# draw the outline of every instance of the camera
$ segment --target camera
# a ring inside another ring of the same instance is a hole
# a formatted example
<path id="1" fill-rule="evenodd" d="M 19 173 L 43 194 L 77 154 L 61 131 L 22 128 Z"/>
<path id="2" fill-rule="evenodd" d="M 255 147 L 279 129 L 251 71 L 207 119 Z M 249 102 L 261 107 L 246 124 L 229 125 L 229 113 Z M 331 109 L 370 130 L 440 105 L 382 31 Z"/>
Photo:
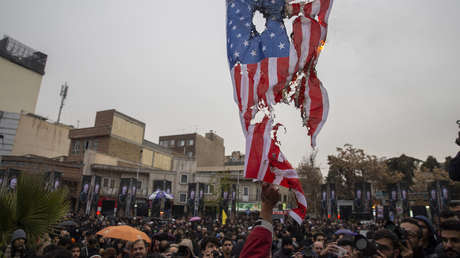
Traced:
<path id="1" fill-rule="evenodd" d="M 377 250 L 382 251 L 384 250 L 384 247 L 379 245 L 376 241 L 372 239 L 368 239 L 362 235 L 357 235 L 359 236 L 355 236 L 355 241 L 354 246 L 359 252 L 360 250 L 361 257 L 371 257 L 378 254 Z"/>
<path id="2" fill-rule="evenodd" d="M 393 222 L 389 221 L 385 224 L 384 228 L 392 232 L 397 236 L 400 241 L 401 244 L 405 246 L 407 246 L 407 244 L 408 234 L 406 230 L 400 227 L 395 225 Z"/>

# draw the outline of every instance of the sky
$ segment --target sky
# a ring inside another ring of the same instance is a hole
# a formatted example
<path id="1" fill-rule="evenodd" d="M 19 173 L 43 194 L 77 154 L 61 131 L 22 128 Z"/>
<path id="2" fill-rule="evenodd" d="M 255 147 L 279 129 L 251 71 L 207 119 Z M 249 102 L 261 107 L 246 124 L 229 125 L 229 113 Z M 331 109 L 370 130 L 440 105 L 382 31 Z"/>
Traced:
<path id="1" fill-rule="evenodd" d="M 203 135 L 212 129 L 225 140 L 226 153 L 244 150 L 245 143 L 238 116 L 238 109 L 233 100 L 233 92 L 226 55 L 225 0 L 171 1 L 143 0 L 130 1 L 112 0 L 39 0 L 0 0 L 0 34 L 8 35 L 37 50 L 48 54 L 48 59 L 39 96 L 36 113 L 52 120 L 57 120 L 60 86 L 66 81 L 70 87 L 62 115 L 62 122 L 83 128 L 93 126 L 96 112 L 113 108 L 146 123 L 145 138 L 158 143 L 158 136 L 197 132 Z M 460 22 L 457 17 L 460 4 L 458 0 L 433 1 L 429 0 L 336 0 L 330 16 L 328 39 L 317 66 L 318 74 L 329 94 L 330 110 L 328 120 L 318 137 L 317 164 L 327 173 L 327 155 L 336 154 L 336 148 L 348 143 L 378 157 L 392 157 L 404 154 L 424 160 L 429 154 L 441 161 L 447 156 L 456 154 L 459 149 L 454 143 L 459 129 L 455 122 L 460 119 L 460 50 Z M 298 110 L 291 106 L 277 107 L 277 116 L 288 130 L 279 134 L 282 150 L 294 166 L 312 151 Z M 260 26 L 264 21 L 256 18 L 254 22 Z"/>

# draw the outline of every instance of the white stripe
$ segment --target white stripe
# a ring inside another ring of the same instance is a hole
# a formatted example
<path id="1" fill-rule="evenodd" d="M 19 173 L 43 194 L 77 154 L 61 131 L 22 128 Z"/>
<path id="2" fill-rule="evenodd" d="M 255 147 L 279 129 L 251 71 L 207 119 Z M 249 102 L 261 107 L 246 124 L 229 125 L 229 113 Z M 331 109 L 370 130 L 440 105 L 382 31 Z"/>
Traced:
<path id="1" fill-rule="evenodd" d="M 263 136 L 264 142 L 262 156 L 261 164 L 258 173 L 258 179 L 263 181 L 264 178 L 266 174 L 269 164 L 269 152 L 271 144 L 271 133 L 273 121 L 270 118 L 267 122 L 264 132 L 264 138 Z"/>
<path id="2" fill-rule="evenodd" d="M 306 208 L 307 208 L 307 202 L 305 196 L 300 192 L 296 190 L 294 190 L 295 196 L 296 194 L 297 202 L 301 204 Z"/>
<path id="3" fill-rule="evenodd" d="M 238 96 L 236 86 L 236 80 L 235 69 L 236 71 L 235 67 L 238 65 L 235 65 L 231 70 L 231 76 L 233 88 L 234 99 L 235 103 L 237 103 L 238 107 L 240 104 L 238 98 Z"/>
<path id="4" fill-rule="evenodd" d="M 240 96 L 241 94 L 242 109 L 242 113 L 240 116 L 243 128 L 243 132 L 246 136 L 248 133 L 246 127 L 246 125 L 244 119 L 244 114 L 246 111 L 248 106 L 249 86 L 248 73 L 247 69 L 247 65 L 243 64 L 242 66 L 241 64 L 241 71 L 242 75 L 241 80 L 241 91 Z"/>
<path id="5" fill-rule="evenodd" d="M 328 23 L 328 21 L 330 13 L 332 8 L 333 2 L 335 0 L 330 0 L 330 2 L 328 10 L 327 9 L 324 19 L 324 21 L 327 25 Z"/>
<path id="6" fill-rule="evenodd" d="M 289 214 L 298 224 L 302 224 L 303 221 L 301 217 L 296 213 L 291 210 L 290 209 Z"/>
<path id="7" fill-rule="evenodd" d="M 261 63 L 263 62 L 258 62 L 257 65 L 256 71 L 254 75 L 253 96 L 255 106 L 257 106 L 259 102 L 258 91 L 258 87 L 260 82 L 261 72 Z M 254 117 L 254 113 L 252 117 L 253 119 Z"/>
<path id="8" fill-rule="evenodd" d="M 281 176 L 276 176 L 272 184 L 276 185 L 280 185 L 280 184 L 283 179 L 283 177 Z"/>
<path id="9" fill-rule="evenodd" d="M 245 167 L 244 174 L 246 178 L 247 176 L 247 167 L 251 150 L 253 135 L 255 127 L 254 125 L 250 125 L 247 133 L 246 140 L 246 148 L 245 163 Z"/>
<path id="10" fill-rule="evenodd" d="M 316 1 L 312 2 L 312 11 L 310 15 L 310 17 L 311 17 L 315 18 L 319 13 L 321 6 L 321 1 L 319 0 L 314 0 Z"/>
<path id="11" fill-rule="evenodd" d="M 267 104 L 269 106 L 275 105 L 275 99 L 273 91 L 273 87 L 278 84 L 278 77 L 277 66 L 278 58 L 269 58 L 268 63 L 268 71 L 269 85 L 268 90 L 266 94 Z"/>
<path id="12" fill-rule="evenodd" d="M 283 170 L 276 168 L 272 168 L 273 173 L 277 176 L 278 176 L 291 179 L 297 179 L 299 178 L 297 173 L 295 169 L 289 169 Z"/>
<path id="13" fill-rule="evenodd" d="M 316 129 L 316 130 L 312 136 L 312 145 L 313 147 L 316 146 L 316 138 L 318 134 L 321 130 L 324 124 L 327 120 L 329 109 L 329 103 L 328 94 L 326 90 L 323 86 L 321 82 L 319 82 L 320 86 L 321 93 L 322 97 L 323 107 L 322 118 Z"/>
<path id="14" fill-rule="evenodd" d="M 311 20 L 307 18 L 301 16 L 302 41 L 301 46 L 301 54 L 299 64 L 299 71 L 303 70 L 307 60 L 310 46 L 311 28 Z"/>
<path id="15" fill-rule="evenodd" d="M 311 99 L 309 93 L 310 89 L 309 82 L 309 77 L 306 77 L 305 84 L 305 90 L 304 94 L 305 98 L 305 102 L 304 106 L 306 118 L 305 122 L 305 126 L 308 126 L 308 121 L 310 118 L 310 117 Z"/>
<path id="16" fill-rule="evenodd" d="M 297 53 L 294 45 L 291 41 L 290 45 L 289 64 L 289 75 L 286 82 L 286 86 L 290 83 L 293 77 L 294 73 L 296 73 L 296 70 L 295 70 L 298 60 Z"/>

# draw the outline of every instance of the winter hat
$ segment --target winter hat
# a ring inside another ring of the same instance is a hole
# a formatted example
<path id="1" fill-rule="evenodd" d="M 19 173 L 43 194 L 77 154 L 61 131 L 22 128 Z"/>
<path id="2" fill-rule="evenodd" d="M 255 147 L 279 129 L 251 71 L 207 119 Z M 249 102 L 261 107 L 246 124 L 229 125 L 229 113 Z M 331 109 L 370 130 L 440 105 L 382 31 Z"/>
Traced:
<path id="1" fill-rule="evenodd" d="M 15 230 L 12 234 L 12 239 L 11 241 L 13 242 L 18 239 L 19 239 L 23 238 L 22 239 L 26 240 L 26 235 L 25 231 L 21 229 L 19 229 Z"/>

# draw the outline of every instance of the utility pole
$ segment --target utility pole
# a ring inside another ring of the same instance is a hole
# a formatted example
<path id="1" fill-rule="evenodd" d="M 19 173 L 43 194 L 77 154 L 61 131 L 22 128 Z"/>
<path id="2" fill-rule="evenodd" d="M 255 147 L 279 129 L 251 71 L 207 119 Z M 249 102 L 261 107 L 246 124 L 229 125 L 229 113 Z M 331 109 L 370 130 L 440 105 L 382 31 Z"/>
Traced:
<path id="1" fill-rule="evenodd" d="M 68 86 L 66 81 L 61 87 L 60 95 L 61 97 L 61 102 L 58 115 L 57 122 L 55 123 L 59 124 L 63 107 L 64 106 L 64 102 L 67 96 L 68 90 Z"/>

